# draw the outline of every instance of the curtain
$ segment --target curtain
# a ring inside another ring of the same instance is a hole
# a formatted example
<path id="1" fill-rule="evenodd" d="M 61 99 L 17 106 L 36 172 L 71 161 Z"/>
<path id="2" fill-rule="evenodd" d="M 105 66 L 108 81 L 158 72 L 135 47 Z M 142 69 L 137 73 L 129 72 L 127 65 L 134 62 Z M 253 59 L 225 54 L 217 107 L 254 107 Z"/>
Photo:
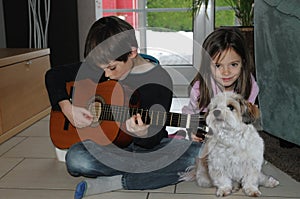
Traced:
<path id="1" fill-rule="evenodd" d="M 255 27 L 254 34 L 256 70 L 258 83 L 260 88 L 259 99 L 259 104 L 261 112 L 262 126 L 266 132 L 290 142 L 300 145 L 300 58 L 299 54 L 300 42 L 300 1 L 296 0 L 255 0 L 254 25 Z"/>
<path id="2" fill-rule="evenodd" d="M 193 59 L 194 67 L 198 68 L 200 63 L 200 59 L 201 47 L 203 42 L 207 35 L 213 31 L 214 29 L 214 0 L 210 0 L 208 4 L 208 5 L 207 9 L 203 3 L 202 5 L 199 12 L 197 16 L 195 16 L 194 23 L 194 30 L 193 38 L 194 42 L 193 47 Z"/>

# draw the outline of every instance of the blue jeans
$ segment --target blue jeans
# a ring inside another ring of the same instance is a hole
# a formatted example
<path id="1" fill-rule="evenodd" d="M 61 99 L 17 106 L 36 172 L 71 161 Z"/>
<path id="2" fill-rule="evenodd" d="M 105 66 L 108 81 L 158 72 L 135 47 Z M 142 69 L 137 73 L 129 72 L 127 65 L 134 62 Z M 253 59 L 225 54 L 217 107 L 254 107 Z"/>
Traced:
<path id="1" fill-rule="evenodd" d="M 66 157 L 66 164 L 69 173 L 74 176 L 82 176 L 94 178 L 101 176 L 105 176 L 122 175 L 122 180 L 123 188 L 129 190 L 136 190 L 155 189 L 174 184 L 179 183 L 179 173 L 185 171 L 190 166 L 195 164 L 195 159 L 198 155 L 201 147 L 201 143 L 193 142 L 185 140 L 181 140 L 168 138 L 164 138 L 158 146 L 150 150 L 142 148 L 133 144 L 124 149 L 109 145 L 107 146 L 101 146 L 90 140 L 83 141 L 73 145 L 68 151 Z"/>

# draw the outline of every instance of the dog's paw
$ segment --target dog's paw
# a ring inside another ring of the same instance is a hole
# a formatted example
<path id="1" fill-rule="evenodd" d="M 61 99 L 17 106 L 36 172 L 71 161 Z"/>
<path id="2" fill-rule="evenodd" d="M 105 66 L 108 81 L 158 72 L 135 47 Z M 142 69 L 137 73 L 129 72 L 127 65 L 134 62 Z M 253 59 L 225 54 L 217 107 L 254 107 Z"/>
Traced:
<path id="1" fill-rule="evenodd" d="M 275 187 L 278 185 L 279 185 L 279 181 L 272 177 L 269 177 L 265 183 L 265 185 L 263 186 L 268 187 L 272 187 L 270 188 Z"/>
<path id="2" fill-rule="evenodd" d="M 211 188 L 213 185 L 210 183 L 203 183 L 199 184 L 199 183 L 197 184 L 201 187 L 207 188 Z"/>
<path id="3" fill-rule="evenodd" d="M 232 192 L 232 187 L 228 187 L 230 186 L 226 187 L 223 187 L 217 188 L 216 195 L 218 197 L 222 197 L 230 195 Z"/>
<path id="4" fill-rule="evenodd" d="M 200 179 L 198 177 L 197 182 L 200 187 L 203 187 L 208 188 L 213 186 L 211 180 L 209 179 L 202 179 L 204 178 Z"/>
<path id="5" fill-rule="evenodd" d="M 257 187 L 253 186 L 249 187 L 247 187 L 243 189 L 244 193 L 248 196 L 254 197 L 258 197 L 261 196 L 261 193 Z"/>

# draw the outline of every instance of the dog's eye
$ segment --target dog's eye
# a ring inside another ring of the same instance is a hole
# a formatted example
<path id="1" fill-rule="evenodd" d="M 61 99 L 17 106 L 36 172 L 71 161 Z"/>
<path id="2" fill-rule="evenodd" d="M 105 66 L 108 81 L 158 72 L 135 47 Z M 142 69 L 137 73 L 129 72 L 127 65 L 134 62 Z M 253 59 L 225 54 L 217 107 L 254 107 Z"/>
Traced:
<path id="1" fill-rule="evenodd" d="M 226 106 L 228 107 L 230 111 L 233 111 L 234 110 L 234 106 L 229 104 L 229 105 Z"/>

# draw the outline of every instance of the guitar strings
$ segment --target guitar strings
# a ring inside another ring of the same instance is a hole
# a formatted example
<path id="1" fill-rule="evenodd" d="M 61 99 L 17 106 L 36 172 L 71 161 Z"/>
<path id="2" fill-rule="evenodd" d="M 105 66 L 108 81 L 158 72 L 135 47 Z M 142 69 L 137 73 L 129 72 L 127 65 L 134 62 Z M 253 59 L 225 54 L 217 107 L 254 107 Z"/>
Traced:
<path id="1" fill-rule="evenodd" d="M 137 113 L 140 113 L 144 122 L 148 124 L 158 125 L 162 126 L 166 125 L 167 126 L 186 127 L 186 125 L 188 121 L 188 115 L 177 113 L 157 111 L 151 111 L 140 108 L 131 107 L 127 107 L 114 105 L 105 104 L 101 104 L 101 107 L 96 108 L 97 110 L 101 110 L 100 117 L 99 115 L 99 120 L 109 120 L 113 121 L 124 122 L 133 115 Z M 191 127 L 198 127 L 200 122 L 204 122 L 204 117 L 201 115 L 195 114 L 191 114 L 189 120 Z"/>

